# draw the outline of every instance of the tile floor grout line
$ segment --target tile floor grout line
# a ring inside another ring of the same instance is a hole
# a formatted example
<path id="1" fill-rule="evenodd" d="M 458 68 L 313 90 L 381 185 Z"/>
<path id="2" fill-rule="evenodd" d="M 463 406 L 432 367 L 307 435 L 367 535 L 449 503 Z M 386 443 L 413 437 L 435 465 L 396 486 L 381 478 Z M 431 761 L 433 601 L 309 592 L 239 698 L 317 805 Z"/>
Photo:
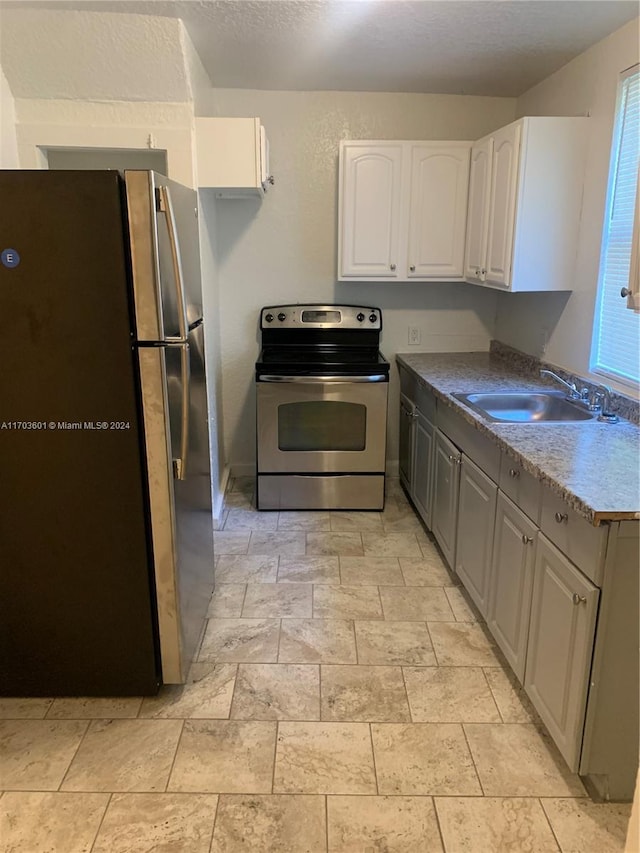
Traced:
<path id="1" fill-rule="evenodd" d="M 231 699 L 229 706 L 229 710 L 228 715 L 226 719 L 232 720 L 231 714 L 232 713 L 236 690 L 239 678 L 239 668 L 241 664 L 237 663 L 235 665 L 235 673 L 234 682 Z"/>
<path id="2" fill-rule="evenodd" d="M 424 623 L 431 643 L 433 655 L 436 661 L 436 667 L 441 665 L 433 642 L 433 638 L 431 632 L 429 628 L 429 624 L 428 620 L 425 620 Z"/>
<path id="3" fill-rule="evenodd" d="M 376 786 L 376 796 L 380 796 L 380 789 L 378 777 L 377 766 L 375 756 L 375 752 L 373 738 L 372 725 L 374 725 L 370 722 L 368 723 L 370 738 L 370 742 L 371 746 L 374 775 Z"/>
<path id="4" fill-rule="evenodd" d="M 85 739 L 92 722 L 93 722 L 92 718 L 84 721 L 86 725 L 85 729 L 81 737 L 70 761 L 64 773 L 58 786 L 55 790 L 61 792 L 64 783 L 71 767 Z"/>
<path id="5" fill-rule="evenodd" d="M 276 766 L 277 756 L 279 737 L 279 728 L 280 720 L 276 720 L 275 735 L 274 744 L 272 776 L 271 791 L 271 795 L 275 795 L 275 782 Z"/>
<path id="6" fill-rule="evenodd" d="M 325 849 L 326 853 L 328 853 L 329 849 L 329 832 L 328 809 L 328 796 L 326 793 L 324 796 L 324 802 L 325 810 L 324 808 L 325 818 Z"/>
<path id="7" fill-rule="evenodd" d="M 484 789 L 480 775 L 469 741 L 464 723 L 460 723 L 463 732 L 463 736 L 465 740 L 476 776 L 480 787 L 482 798 L 487 796 Z"/>
<path id="8" fill-rule="evenodd" d="M 176 746 L 171 765 L 164 788 L 164 793 L 168 793 L 168 788 L 175 765 L 176 760 L 182 739 L 187 719 L 182 719 L 181 722 L 180 734 L 177 740 Z"/>
<path id="9" fill-rule="evenodd" d="M 409 692 L 407 688 L 405 674 L 404 670 L 405 666 L 400 664 L 400 669 L 404 687 L 410 719 L 409 723 L 413 724 L 416 722 L 413 718 L 413 713 L 409 696 Z"/>
<path id="10" fill-rule="evenodd" d="M 104 822 L 105 818 L 110 806 L 113 797 L 113 793 L 108 793 L 108 798 L 102 815 L 88 853 L 92 853 L 94 851 L 97 840 Z"/>
<path id="11" fill-rule="evenodd" d="M 436 820 L 436 823 L 440 837 L 443 853 L 448 853 L 442 828 L 436 802 L 436 795 L 431 796 L 432 805 Z"/>
<path id="12" fill-rule="evenodd" d="M 559 853 L 563 853 L 563 848 L 556 834 L 553 826 L 544 806 L 543 799 L 542 797 L 537 797 L 538 802 L 553 836 L 554 840 L 557 845 Z"/>
<path id="13" fill-rule="evenodd" d="M 355 651 L 356 655 L 356 665 L 360 665 L 358 647 L 356 627 L 356 618 L 351 620 L 351 626 L 353 634 Z"/>
<path id="14" fill-rule="evenodd" d="M 498 713 L 498 715 L 502 724 L 505 724 L 506 722 L 496 699 L 494 692 L 488 679 L 485 671 L 485 667 L 480 666 L 479 669 L 481 670 L 484 680 L 487 685 L 494 704 Z"/>
<path id="15" fill-rule="evenodd" d="M 212 824 L 210 841 L 209 842 L 208 853 L 212 852 L 215 832 L 216 823 L 220 806 L 220 799 L 222 795 L 218 793 L 216 801 L 216 806 L 215 810 Z"/>

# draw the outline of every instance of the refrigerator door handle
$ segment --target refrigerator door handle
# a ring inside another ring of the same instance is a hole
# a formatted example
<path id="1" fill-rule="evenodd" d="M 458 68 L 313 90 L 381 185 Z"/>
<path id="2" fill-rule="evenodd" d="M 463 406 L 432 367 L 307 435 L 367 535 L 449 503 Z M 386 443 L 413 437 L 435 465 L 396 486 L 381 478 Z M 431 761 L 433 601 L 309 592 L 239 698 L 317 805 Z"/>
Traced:
<path id="1" fill-rule="evenodd" d="M 166 216 L 170 248 L 172 259 L 178 311 L 179 338 L 166 337 L 166 341 L 182 344 L 186 343 L 188 335 L 187 307 L 180 251 L 173 207 L 168 186 L 159 186 L 157 189 L 159 209 Z"/>
<path id="2" fill-rule="evenodd" d="M 190 421 L 190 349 L 188 342 L 182 342 L 175 345 L 180 347 L 181 370 L 181 424 L 180 447 L 180 456 L 173 459 L 173 468 L 174 478 L 178 480 L 185 480 L 187 476 L 187 466 L 189 443 Z"/>

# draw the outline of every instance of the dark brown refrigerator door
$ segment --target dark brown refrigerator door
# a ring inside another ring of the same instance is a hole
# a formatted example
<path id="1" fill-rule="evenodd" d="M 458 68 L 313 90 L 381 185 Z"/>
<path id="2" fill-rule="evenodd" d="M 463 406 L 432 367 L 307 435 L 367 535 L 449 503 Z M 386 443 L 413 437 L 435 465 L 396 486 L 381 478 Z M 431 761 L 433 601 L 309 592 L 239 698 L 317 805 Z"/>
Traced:
<path id="1" fill-rule="evenodd" d="M 112 695 L 154 693 L 159 682 L 155 612 L 147 523 L 148 509 L 139 398 L 137 353 L 133 344 L 121 178 L 114 172 L 0 171 L 0 252 L 10 248 L 20 261 L 15 266 L 0 264 L 0 313 L 3 323 L 0 381 L 0 692 L 5 695 Z"/>

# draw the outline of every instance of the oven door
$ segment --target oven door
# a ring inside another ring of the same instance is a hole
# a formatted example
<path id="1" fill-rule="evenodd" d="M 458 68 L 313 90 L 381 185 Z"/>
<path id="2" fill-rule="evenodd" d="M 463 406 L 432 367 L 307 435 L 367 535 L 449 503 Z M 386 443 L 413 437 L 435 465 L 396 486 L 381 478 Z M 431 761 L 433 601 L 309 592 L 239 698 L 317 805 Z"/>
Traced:
<path id="1" fill-rule="evenodd" d="M 334 473 L 385 472 L 385 457 L 388 381 L 384 375 L 351 377 L 261 376 L 257 383 L 258 473 Z"/>

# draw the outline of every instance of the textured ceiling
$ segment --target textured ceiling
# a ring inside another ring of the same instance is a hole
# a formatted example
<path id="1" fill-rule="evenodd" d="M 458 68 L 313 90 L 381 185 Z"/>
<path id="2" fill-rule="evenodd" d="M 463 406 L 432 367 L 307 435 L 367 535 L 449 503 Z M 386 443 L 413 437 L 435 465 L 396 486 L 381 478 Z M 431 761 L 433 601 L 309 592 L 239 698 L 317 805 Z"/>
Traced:
<path id="1" fill-rule="evenodd" d="M 582 51 L 639 14 L 638 0 L 416 0 L 224 0 L 220 2 L 164 0 L 41 2 L 4 3 L 4 8 L 21 7 L 12 17 L 47 8 L 38 14 L 51 14 L 57 8 L 182 18 L 214 86 L 226 88 L 419 92 L 508 96 L 517 96 L 552 73 Z M 14 25 L 8 15 L 8 45 L 14 40 Z M 23 26 L 19 39 L 29 38 Z M 112 39 L 103 48 L 114 50 Z"/>

